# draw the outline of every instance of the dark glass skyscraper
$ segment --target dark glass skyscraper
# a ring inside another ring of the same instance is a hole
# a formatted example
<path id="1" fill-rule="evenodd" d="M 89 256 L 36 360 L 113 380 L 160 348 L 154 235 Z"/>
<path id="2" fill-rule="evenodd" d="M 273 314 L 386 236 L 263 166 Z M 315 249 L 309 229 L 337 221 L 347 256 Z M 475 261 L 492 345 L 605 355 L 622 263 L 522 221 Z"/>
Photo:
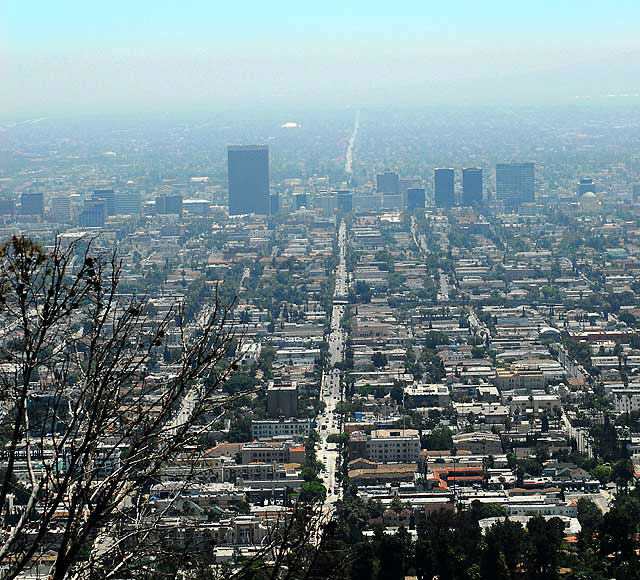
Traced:
<path id="1" fill-rule="evenodd" d="M 173 214 L 182 215 L 183 207 L 183 198 L 179 193 L 174 195 L 164 195 L 156 196 L 155 201 L 155 211 L 157 215 Z"/>
<path id="2" fill-rule="evenodd" d="M 228 146 L 228 170 L 229 214 L 233 215 L 254 213 L 268 216 L 270 208 L 269 185 L 269 155 L 268 146 Z"/>
<path id="3" fill-rule="evenodd" d="M 376 176 L 376 187 L 377 193 L 390 194 L 399 194 L 399 177 L 398 173 L 391 171 L 385 171 L 385 172 Z"/>
<path id="4" fill-rule="evenodd" d="M 23 215 L 44 216 L 44 197 L 43 193 L 30 193 L 26 192 L 21 194 L 21 201 L 20 214 Z"/>
<path id="5" fill-rule="evenodd" d="M 516 206 L 522 203 L 531 202 L 535 200 L 535 186 L 534 163 L 503 163 L 496 165 L 496 199 L 509 206 Z"/>
<path id="6" fill-rule="evenodd" d="M 307 194 L 303 193 L 298 193 L 293 195 L 295 209 L 299 209 L 303 207 L 308 208 L 308 198 Z"/>
<path id="7" fill-rule="evenodd" d="M 105 202 L 106 212 L 106 216 L 115 215 L 116 211 L 116 197 L 114 189 L 98 189 L 93 192 L 92 198 L 95 200 L 102 200 Z"/>
<path id="8" fill-rule="evenodd" d="M 434 170 L 434 199 L 436 207 L 443 208 L 453 207 L 455 204 L 455 181 L 454 170 L 450 168 L 440 168 Z"/>
<path id="9" fill-rule="evenodd" d="M 277 194 L 271 194 L 269 197 L 269 203 L 270 215 L 276 215 L 280 210 L 280 199 L 279 194 L 275 193 Z"/>
<path id="10" fill-rule="evenodd" d="M 102 227 L 106 220 L 107 215 L 106 202 L 101 199 L 93 199 L 87 201 L 78 218 L 79 226 L 82 227 Z"/>
<path id="11" fill-rule="evenodd" d="M 462 203 L 466 206 L 476 205 L 482 203 L 483 199 L 483 177 L 481 168 L 464 168 L 462 172 Z"/>
<path id="12" fill-rule="evenodd" d="M 407 188 L 407 209 L 411 211 L 417 208 L 424 208 L 426 200 L 425 189 L 423 188 Z"/>
<path id="13" fill-rule="evenodd" d="M 340 190 L 336 192 L 336 203 L 338 211 L 347 212 L 352 212 L 353 208 L 353 199 L 352 192 L 348 190 Z"/>

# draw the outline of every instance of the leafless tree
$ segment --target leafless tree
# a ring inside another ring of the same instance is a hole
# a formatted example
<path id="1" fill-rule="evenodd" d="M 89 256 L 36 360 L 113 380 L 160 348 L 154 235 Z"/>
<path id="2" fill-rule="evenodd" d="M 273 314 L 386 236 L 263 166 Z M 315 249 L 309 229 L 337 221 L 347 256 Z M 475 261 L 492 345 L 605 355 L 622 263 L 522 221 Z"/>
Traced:
<path id="1" fill-rule="evenodd" d="M 277 517 L 266 521 L 266 534 L 259 543 L 252 546 L 251 555 L 239 559 L 231 565 L 221 565 L 203 560 L 200 556 L 207 551 L 202 545 L 193 549 L 196 553 L 184 558 L 185 552 L 181 552 L 183 560 L 173 559 L 172 566 L 190 560 L 193 565 L 189 566 L 185 578 L 192 580 L 308 580 L 316 579 L 333 580 L 348 578 L 348 566 L 353 560 L 353 553 L 348 547 L 334 540 L 336 526 L 331 514 L 323 510 L 322 501 L 309 502 L 298 499 L 287 509 L 279 513 Z"/>
<path id="2" fill-rule="evenodd" d="M 221 386 L 238 363 L 236 330 L 231 322 L 231 305 L 222 304 L 215 295 L 209 306 L 204 305 L 196 320 L 186 323 L 179 303 L 161 318 L 148 312 L 145 298 L 127 297 L 118 292 L 122 269 L 116 253 L 97 250 L 95 240 L 80 240 L 65 246 L 59 239 L 49 251 L 27 238 L 15 237 L 0 248 L 0 419 L 3 469 L 0 490 L 2 525 L 0 532 L 0 578 L 13 579 L 36 564 L 46 567 L 52 579 L 75 578 L 110 577 L 134 577 L 136 546 L 142 545 L 150 530 L 143 507 L 149 486 L 170 462 L 189 451 L 212 422 L 220 417 L 232 400 L 221 395 Z M 171 373 L 159 381 L 148 381 L 148 370 L 163 350 L 168 333 L 178 337 L 180 355 L 171 366 Z"/>

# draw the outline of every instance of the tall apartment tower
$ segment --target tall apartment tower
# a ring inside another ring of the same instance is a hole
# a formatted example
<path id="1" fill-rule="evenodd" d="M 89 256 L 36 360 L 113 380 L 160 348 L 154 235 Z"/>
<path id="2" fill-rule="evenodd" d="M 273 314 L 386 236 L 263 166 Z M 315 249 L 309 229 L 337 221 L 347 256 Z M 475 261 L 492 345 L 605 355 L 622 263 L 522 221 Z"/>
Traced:
<path id="1" fill-rule="evenodd" d="M 386 171 L 385 172 L 376 176 L 376 189 L 377 193 L 396 195 L 400 193 L 400 182 L 398 172 Z"/>
<path id="2" fill-rule="evenodd" d="M 535 200 L 535 180 L 534 163 L 506 163 L 496 164 L 496 199 L 503 202 L 508 206 L 517 206 L 523 203 L 532 202 Z"/>
<path id="3" fill-rule="evenodd" d="M 269 174 L 269 153 L 268 146 L 253 145 L 249 146 L 228 146 L 228 187 L 229 197 L 228 202 L 230 215 L 248 214 L 252 213 L 266 215 L 270 214 Z"/>
<path id="4" fill-rule="evenodd" d="M 411 211 L 418 208 L 425 208 L 426 199 L 425 188 L 407 188 L 407 209 Z"/>
<path id="5" fill-rule="evenodd" d="M 270 418 L 287 417 L 296 417 L 298 410 L 298 390 L 296 382 L 288 383 L 276 383 L 270 382 L 267 388 L 267 413 Z"/>
<path id="6" fill-rule="evenodd" d="M 20 213 L 21 215 L 38 216 L 44 216 L 44 197 L 43 193 L 25 193 L 27 192 L 21 194 L 21 200 Z"/>
<path id="7" fill-rule="evenodd" d="M 464 168 L 462 171 L 462 201 L 463 205 L 468 206 L 477 205 L 483 203 L 483 176 L 481 168 Z"/>
<path id="8" fill-rule="evenodd" d="M 443 208 L 449 208 L 455 206 L 455 179 L 454 170 L 450 168 L 439 168 L 434 170 L 434 199 L 436 207 Z"/>

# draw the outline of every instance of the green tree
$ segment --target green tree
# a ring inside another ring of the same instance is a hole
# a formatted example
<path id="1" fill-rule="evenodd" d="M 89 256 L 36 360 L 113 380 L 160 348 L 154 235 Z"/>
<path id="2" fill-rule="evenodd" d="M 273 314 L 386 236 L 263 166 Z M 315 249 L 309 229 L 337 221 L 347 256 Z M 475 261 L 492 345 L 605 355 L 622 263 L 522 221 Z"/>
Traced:
<path id="1" fill-rule="evenodd" d="M 494 534 L 486 538 L 480 560 L 480 573 L 482 580 L 511 580 L 512 576 L 506 561 L 506 557 L 500 546 L 497 542 L 497 538 Z"/>
<path id="2" fill-rule="evenodd" d="M 542 416 L 541 421 L 541 431 L 544 433 L 548 433 L 549 429 L 549 418 L 547 412 L 545 411 Z"/>
<path id="3" fill-rule="evenodd" d="M 637 318 L 631 313 L 627 311 L 620 313 L 619 317 L 617 318 L 628 325 L 628 326 L 635 327 L 637 323 Z"/>
<path id="4" fill-rule="evenodd" d="M 404 528 L 400 528 L 397 533 L 393 535 L 389 535 L 383 532 L 381 537 L 378 542 L 378 558 L 380 563 L 379 567 L 378 576 L 379 580 L 403 580 L 410 561 L 411 540 Z"/>
<path id="5" fill-rule="evenodd" d="M 327 438 L 327 442 L 332 443 L 339 444 L 347 444 L 349 440 L 349 433 L 345 432 L 339 433 L 331 433 Z"/>
<path id="6" fill-rule="evenodd" d="M 414 557 L 413 566 L 418 580 L 432 580 L 438 574 L 438 570 L 434 548 L 431 537 L 424 534 L 419 534 L 415 544 Z"/>
<path id="7" fill-rule="evenodd" d="M 472 349 L 471 354 L 472 352 L 472 358 L 476 359 L 480 359 L 485 357 L 486 353 L 484 348 L 479 346 L 473 346 Z"/>
<path id="8" fill-rule="evenodd" d="M 501 504 L 493 503 L 483 503 L 478 500 L 474 500 L 471 505 L 471 514 L 476 521 L 487 518 L 498 517 L 503 517 L 507 516 L 507 510 Z"/>
<path id="9" fill-rule="evenodd" d="M 424 441 L 426 448 L 430 450 L 450 450 L 453 446 L 452 432 L 448 427 L 442 426 L 436 426 L 430 433 L 425 436 Z"/>
<path id="10" fill-rule="evenodd" d="M 626 490 L 630 481 L 634 478 L 634 467 L 631 460 L 625 459 L 626 460 L 621 460 L 614 464 L 611 473 L 611 478 L 615 483 L 618 490 Z"/>
<path id="11" fill-rule="evenodd" d="M 598 531 L 598 545 L 600 558 L 611 562 L 611 566 L 615 568 L 626 564 L 630 564 L 637 567 L 639 563 L 636 551 L 636 536 L 640 519 L 640 500 L 636 494 L 621 494 L 617 497 L 611 509 L 604 514 L 602 523 Z"/>
<path id="12" fill-rule="evenodd" d="M 351 565 L 351 580 L 372 580 L 374 573 L 374 553 L 370 542 L 367 541 L 358 543 L 354 548 L 352 553 L 354 553 Z"/>
<path id="13" fill-rule="evenodd" d="M 383 368 L 387 363 L 387 358 L 385 354 L 379 351 L 375 351 L 371 358 L 373 364 L 378 368 Z"/>
<path id="14" fill-rule="evenodd" d="M 578 536 L 579 546 L 581 550 L 585 550 L 593 546 L 596 540 L 598 529 L 602 525 L 603 515 L 599 507 L 589 498 L 579 498 L 577 502 L 577 517 L 581 526 L 581 530 Z"/>
<path id="15" fill-rule="evenodd" d="M 326 497 L 326 489 L 324 485 L 317 480 L 312 481 L 307 481 L 301 485 L 300 495 L 299 497 L 301 502 L 311 504 L 315 504 L 323 502 Z"/>
<path id="16" fill-rule="evenodd" d="M 498 561 L 502 553 L 510 576 L 515 578 L 522 568 L 524 562 L 525 552 L 527 544 L 527 533 L 521 524 L 511 521 L 507 519 L 503 522 L 499 522 L 490 527 L 485 534 L 485 540 L 486 544 L 483 552 L 483 556 L 487 561 L 486 566 L 492 566 L 491 569 L 496 570 L 498 567 Z"/>
<path id="17" fill-rule="evenodd" d="M 611 476 L 612 468 L 608 465 L 602 464 L 598 464 L 592 471 L 592 475 L 597 479 L 603 484 L 605 484 L 611 481 Z"/>
<path id="18" fill-rule="evenodd" d="M 401 386 L 397 384 L 391 388 L 390 392 L 390 396 L 396 403 L 401 404 L 404 396 L 404 392 L 402 386 Z"/>
<path id="19" fill-rule="evenodd" d="M 558 577 L 558 570 L 561 546 L 564 535 L 564 524 L 558 517 L 547 520 L 541 515 L 536 515 L 527 522 L 528 544 L 526 564 L 528 576 L 531 580 L 552 580 Z"/>
<path id="20" fill-rule="evenodd" d="M 447 334 L 439 331 L 430 331 L 426 333 L 424 341 L 424 345 L 426 349 L 435 350 L 437 346 L 441 345 L 445 345 L 449 344 L 449 338 Z"/>

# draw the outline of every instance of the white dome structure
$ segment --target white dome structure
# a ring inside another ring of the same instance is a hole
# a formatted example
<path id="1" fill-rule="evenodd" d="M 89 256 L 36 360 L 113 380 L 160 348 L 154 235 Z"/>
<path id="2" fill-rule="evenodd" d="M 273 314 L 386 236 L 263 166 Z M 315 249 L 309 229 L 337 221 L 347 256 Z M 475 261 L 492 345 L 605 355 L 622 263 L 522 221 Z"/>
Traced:
<path id="1" fill-rule="evenodd" d="M 601 206 L 601 202 L 599 198 L 595 193 L 591 192 L 585 192 L 580 198 L 580 208 L 585 211 L 594 211 L 599 210 Z"/>

